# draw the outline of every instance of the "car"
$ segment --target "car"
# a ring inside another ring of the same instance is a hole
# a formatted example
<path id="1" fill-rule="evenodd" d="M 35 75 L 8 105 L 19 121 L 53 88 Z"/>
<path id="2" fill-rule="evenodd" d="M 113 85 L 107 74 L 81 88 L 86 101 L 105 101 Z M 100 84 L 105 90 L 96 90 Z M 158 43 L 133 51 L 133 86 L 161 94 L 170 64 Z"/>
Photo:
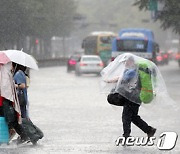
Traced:
<path id="1" fill-rule="evenodd" d="M 163 65 L 164 64 L 163 59 L 163 57 L 161 53 L 157 53 L 156 58 L 156 64 L 159 65 Z"/>
<path id="2" fill-rule="evenodd" d="M 104 67 L 104 65 L 101 59 L 98 55 L 83 55 L 79 60 L 79 62 L 77 62 L 75 70 L 75 74 L 78 76 L 82 74 L 95 74 L 99 75 L 101 71 Z"/>
<path id="3" fill-rule="evenodd" d="M 77 54 L 73 54 L 75 55 L 71 55 L 67 62 L 67 72 L 70 72 L 75 70 L 75 66 L 77 62 L 78 61 L 79 61 L 81 55 Z"/>
<path id="4" fill-rule="evenodd" d="M 164 65 L 169 63 L 169 54 L 168 53 L 164 51 L 159 51 L 161 52 L 157 53 L 156 60 L 157 65 Z"/>
<path id="5" fill-rule="evenodd" d="M 177 52 L 175 56 L 175 60 L 179 63 L 178 64 L 180 68 L 180 52 Z"/>
<path id="6" fill-rule="evenodd" d="M 163 50 L 162 52 L 161 50 L 161 52 L 163 59 L 163 64 L 168 64 L 169 62 L 169 57 L 168 52 L 167 52 Z"/>

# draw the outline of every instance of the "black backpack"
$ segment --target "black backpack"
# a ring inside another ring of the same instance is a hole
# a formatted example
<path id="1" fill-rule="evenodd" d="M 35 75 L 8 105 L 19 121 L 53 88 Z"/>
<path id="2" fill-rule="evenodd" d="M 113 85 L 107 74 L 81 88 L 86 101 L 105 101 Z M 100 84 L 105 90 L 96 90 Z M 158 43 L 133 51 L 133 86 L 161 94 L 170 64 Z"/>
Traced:
<path id="1" fill-rule="evenodd" d="M 109 94 L 108 93 L 107 99 L 108 103 L 112 105 L 121 106 L 123 106 L 125 102 L 125 98 L 118 93 L 114 92 L 116 93 L 112 92 Z"/>

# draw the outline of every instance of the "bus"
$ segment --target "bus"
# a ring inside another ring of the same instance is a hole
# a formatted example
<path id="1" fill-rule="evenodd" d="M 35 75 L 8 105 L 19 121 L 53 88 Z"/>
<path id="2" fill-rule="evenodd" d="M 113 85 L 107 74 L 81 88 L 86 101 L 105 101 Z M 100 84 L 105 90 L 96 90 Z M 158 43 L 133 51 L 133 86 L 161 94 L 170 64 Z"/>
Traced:
<path id="1" fill-rule="evenodd" d="M 89 55 L 99 55 L 101 58 L 105 66 L 106 66 L 108 62 L 111 58 L 112 45 L 112 41 L 116 36 L 117 38 L 117 34 L 114 33 L 109 31 L 96 31 L 98 32 L 93 32 L 88 35 L 88 36 L 84 38 L 82 43 L 82 47 L 84 50 L 84 54 Z"/>
<path id="2" fill-rule="evenodd" d="M 138 28 L 128 28 L 120 30 L 120 31 L 118 35 L 112 42 L 112 55 L 111 53 L 112 60 L 117 56 L 120 54 L 128 52 L 132 53 L 136 55 L 150 60 L 156 63 L 156 53 L 159 52 L 159 45 L 155 42 L 154 35 L 152 31 L 148 29 Z"/>

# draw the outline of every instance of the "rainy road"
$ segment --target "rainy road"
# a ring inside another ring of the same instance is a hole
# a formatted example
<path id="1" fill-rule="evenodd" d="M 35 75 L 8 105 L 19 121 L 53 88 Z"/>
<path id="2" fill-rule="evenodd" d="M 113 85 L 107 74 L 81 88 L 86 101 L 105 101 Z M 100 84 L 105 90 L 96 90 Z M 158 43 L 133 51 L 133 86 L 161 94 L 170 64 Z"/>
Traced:
<path id="1" fill-rule="evenodd" d="M 17 154 L 21 153 L 24 154 L 55 154 L 74 153 L 72 154 L 97 153 L 111 154 L 118 153 L 125 154 L 132 153 L 137 154 L 146 153 L 144 154 L 159 153 L 180 153 L 180 139 L 178 139 L 175 148 L 170 151 L 160 151 L 155 144 L 154 146 L 139 146 L 121 147 L 123 146 L 115 147 L 114 142 L 122 133 L 121 108 L 114 108 L 106 102 L 106 97 L 104 94 L 100 94 L 100 90 L 99 85 L 100 77 L 95 75 L 83 75 L 80 77 L 76 77 L 73 72 L 71 73 L 66 73 L 66 66 L 63 67 L 58 67 L 42 68 L 38 71 L 31 71 L 31 84 L 29 89 L 30 111 L 30 115 L 33 122 L 43 130 L 45 137 L 40 141 L 38 145 L 34 147 L 30 144 L 21 146 L 11 145 L 8 146 L 4 145 L 0 147 L 0 153 Z M 180 134 L 180 124 L 178 115 L 178 111 L 171 109 L 169 111 L 163 110 L 163 106 L 159 106 L 153 111 L 148 108 L 142 106 L 139 113 L 149 124 L 157 128 L 156 138 L 158 138 L 161 133 L 165 131 L 173 131 Z M 167 66 L 161 66 L 160 69 L 164 77 L 171 97 L 176 101 L 175 108 L 177 108 L 179 102 L 180 104 L 180 99 L 178 98 L 180 89 L 180 70 L 177 64 L 172 62 Z M 145 136 L 145 134 L 132 124 L 132 135 L 137 136 Z"/>

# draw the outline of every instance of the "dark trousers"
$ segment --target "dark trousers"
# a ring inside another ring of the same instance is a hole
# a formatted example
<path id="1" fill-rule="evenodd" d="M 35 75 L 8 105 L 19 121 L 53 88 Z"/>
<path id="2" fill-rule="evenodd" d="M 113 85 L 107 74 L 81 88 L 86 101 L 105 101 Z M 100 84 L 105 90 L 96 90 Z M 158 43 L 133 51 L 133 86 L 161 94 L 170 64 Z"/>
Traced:
<path id="1" fill-rule="evenodd" d="M 127 99 L 123 107 L 122 120 L 123 124 L 123 128 L 124 134 L 122 135 L 126 137 L 130 136 L 131 130 L 131 122 L 141 129 L 144 133 L 148 133 L 150 132 L 152 127 L 148 125 L 145 121 L 144 122 L 138 114 L 139 108 L 140 105 L 134 103 L 128 100 Z"/>
<path id="2" fill-rule="evenodd" d="M 24 135 L 24 131 L 23 127 L 19 124 L 17 120 L 16 121 L 9 123 L 9 126 L 10 128 L 14 128 L 18 135 L 23 136 Z"/>
<path id="3" fill-rule="evenodd" d="M 3 107 L 1 105 L 0 107 L 0 116 L 4 116 L 3 111 Z"/>
<path id="4" fill-rule="evenodd" d="M 26 111 L 26 105 L 20 105 L 21 113 L 21 117 L 23 118 L 27 118 Z"/>
<path id="5" fill-rule="evenodd" d="M 18 122 L 16 112 L 12 106 L 12 102 L 6 99 L 3 102 L 3 107 L 0 108 L 2 111 L 2 116 L 4 116 L 8 124 L 9 128 L 14 128 L 17 133 L 23 138 L 27 137 L 26 136 L 25 131 L 24 133 L 24 129 Z"/>

